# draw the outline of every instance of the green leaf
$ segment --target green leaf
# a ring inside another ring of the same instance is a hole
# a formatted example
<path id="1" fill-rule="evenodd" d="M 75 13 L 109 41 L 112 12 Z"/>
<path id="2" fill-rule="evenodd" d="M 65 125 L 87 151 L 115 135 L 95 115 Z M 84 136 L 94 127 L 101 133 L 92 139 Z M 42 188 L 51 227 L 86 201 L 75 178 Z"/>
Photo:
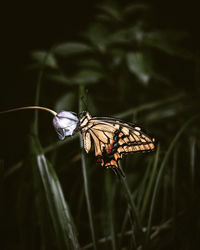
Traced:
<path id="1" fill-rule="evenodd" d="M 66 202 L 57 176 L 52 166 L 46 159 L 44 155 L 40 144 L 37 137 L 31 136 L 30 139 L 31 149 L 33 156 L 32 163 L 33 167 L 37 172 L 37 180 L 40 179 L 43 188 L 40 187 L 40 192 L 43 192 L 47 202 L 47 206 L 52 220 L 54 229 L 55 231 L 55 235 L 57 243 L 57 247 L 60 249 L 78 249 L 79 245 L 73 223 L 69 208 Z"/>
<path id="2" fill-rule="evenodd" d="M 147 85 L 150 79 L 150 62 L 147 61 L 150 61 L 145 59 L 147 59 L 143 53 L 139 52 L 133 52 L 127 54 L 127 65 L 131 73 L 135 74 L 140 81 L 145 85 Z"/>
<path id="3" fill-rule="evenodd" d="M 116 32 L 112 32 L 108 37 L 108 40 L 109 44 L 117 43 L 118 45 L 118 43 L 123 44 L 127 43 L 128 45 L 130 42 L 130 35 L 129 31 L 131 30 L 127 30 L 128 29 L 124 30 L 117 30 Z"/>
<path id="4" fill-rule="evenodd" d="M 95 47 L 97 47 L 99 51 L 101 51 L 103 53 L 105 52 L 106 46 L 108 42 L 108 37 L 110 34 L 109 30 L 103 25 L 99 23 L 96 23 L 92 25 L 83 35 L 93 43 Z"/>
<path id="5" fill-rule="evenodd" d="M 60 44 L 56 46 L 55 47 L 53 51 L 56 55 L 62 56 L 64 57 L 73 55 L 77 54 L 81 54 L 91 52 L 92 50 L 93 49 L 89 46 L 83 43 L 77 42 L 70 42 L 66 43 Z"/>
<path id="6" fill-rule="evenodd" d="M 85 58 L 87 59 L 79 60 L 77 63 L 77 64 L 79 67 L 80 68 L 89 69 L 93 69 L 101 71 L 102 69 L 102 64 L 97 59 L 89 58 Z"/>
<path id="7" fill-rule="evenodd" d="M 116 6 L 103 5 L 99 5 L 98 8 L 102 11 L 103 11 L 104 14 L 109 16 L 112 18 L 111 21 L 113 18 L 113 21 L 122 21 L 122 17 L 120 11 L 120 9 L 115 7 Z"/>
<path id="8" fill-rule="evenodd" d="M 51 80 L 65 85 L 84 84 L 91 84 L 96 83 L 103 78 L 103 74 L 98 71 L 94 70 L 81 70 L 72 77 L 66 77 L 65 75 L 59 74 L 48 74 L 47 78 Z"/>
<path id="9" fill-rule="evenodd" d="M 31 54 L 31 55 L 34 61 L 35 60 L 38 64 L 42 65 L 43 63 L 44 65 L 45 66 L 56 69 L 58 67 L 56 59 L 53 54 L 45 51 L 33 51 Z"/>
<path id="10" fill-rule="evenodd" d="M 131 4 L 127 6 L 124 10 L 124 15 L 126 16 L 131 14 L 131 15 L 135 14 L 135 12 L 141 11 L 145 11 L 149 9 L 149 6 L 147 4 L 141 3 L 133 3 L 135 4 Z"/>

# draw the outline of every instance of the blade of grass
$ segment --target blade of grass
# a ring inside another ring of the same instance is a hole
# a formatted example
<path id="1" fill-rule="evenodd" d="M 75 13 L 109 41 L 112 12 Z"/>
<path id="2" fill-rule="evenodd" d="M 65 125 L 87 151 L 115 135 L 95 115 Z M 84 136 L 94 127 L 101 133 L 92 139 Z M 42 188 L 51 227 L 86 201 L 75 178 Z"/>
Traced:
<path id="1" fill-rule="evenodd" d="M 66 139 L 67 140 L 61 141 L 56 141 L 56 142 L 51 144 L 43 149 L 43 153 L 45 154 L 50 152 L 53 151 L 54 151 L 60 147 L 66 145 L 71 142 L 79 138 L 79 135 L 77 134 L 73 136 Z M 9 170 L 7 170 L 4 174 L 3 178 L 5 179 L 11 175 L 15 173 L 22 168 L 23 164 L 23 160 L 22 160 L 18 162 L 9 168 Z"/>
<path id="2" fill-rule="evenodd" d="M 139 239 L 140 238 L 142 237 L 142 229 L 140 220 L 138 212 L 135 204 L 130 190 L 128 185 L 127 180 L 127 179 L 123 177 L 121 178 L 120 179 L 126 194 L 127 201 L 131 209 L 131 214 L 133 219 L 132 223 L 134 228 L 133 233 L 133 239 L 137 240 L 136 239 L 136 237 L 135 233 L 137 233 Z M 134 245 L 137 246 L 137 242 L 135 240 Z M 121 165 L 120 163 L 120 168 L 122 169 Z"/>
<path id="3" fill-rule="evenodd" d="M 137 191 L 132 194 L 132 199 L 136 199 L 134 198 L 137 197 L 137 211 L 141 211 L 141 206 L 143 198 L 145 193 L 147 180 L 149 176 L 150 170 L 151 172 L 151 168 L 153 157 L 149 162 L 146 169 L 145 174 L 143 178 L 139 188 Z M 121 231 L 122 238 L 120 238 L 120 244 L 122 243 L 121 240 L 122 241 L 126 228 L 128 221 L 128 220 L 130 216 L 129 207 L 126 210 L 123 222 L 122 224 Z M 141 212 L 140 214 L 140 218 L 142 218 L 141 216 Z"/>
<path id="4" fill-rule="evenodd" d="M 135 204 L 133 200 L 133 198 L 129 187 L 127 182 L 126 178 L 122 177 L 124 178 L 121 178 L 121 181 L 126 192 L 129 204 L 132 210 L 134 219 L 137 227 L 140 231 L 142 231 L 141 228 L 142 228 L 141 225 L 139 218 L 138 212 Z"/>
<path id="5" fill-rule="evenodd" d="M 32 176 L 33 188 L 32 192 L 34 193 L 34 202 L 33 200 L 34 205 L 34 209 L 36 214 L 36 218 L 38 221 L 39 226 L 40 230 L 39 231 L 41 239 L 41 243 L 40 244 L 42 249 L 44 249 L 48 246 L 47 244 L 47 240 L 48 236 L 45 231 L 47 227 L 48 223 L 47 218 L 49 214 L 47 211 L 48 210 L 48 206 L 46 202 L 45 193 L 39 191 L 43 189 L 43 188 L 40 176 L 39 175 L 38 170 L 33 163 L 32 158 L 28 158 L 30 159 L 28 163 L 32 165 Z M 24 184 L 21 188 L 19 195 L 21 196 L 19 202 L 21 203 L 18 205 L 18 209 L 20 212 L 22 218 L 23 213 L 24 214 L 26 207 L 23 209 L 22 205 L 24 202 L 24 199 L 26 204 L 27 202 L 23 196 L 27 197 L 24 193 Z M 24 179 L 21 183 L 23 184 Z M 26 164 L 26 161 L 23 163 Z"/>
<path id="6" fill-rule="evenodd" d="M 190 171 L 191 187 L 191 196 L 192 198 L 194 194 L 194 190 L 195 176 L 195 150 L 196 142 L 196 138 L 192 137 L 190 143 Z"/>
<path id="7" fill-rule="evenodd" d="M 121 237 L 119 242 L 119 246 L 122 247 L 122 242 L 124 237 L 125 231 L 127 227 L 128 222 L 131 220 L 130 207 L 130 206 L 128 203 L 127 209 L 126 209 L 124 217 L 121 228 L 121 234 L 120 232 Z M 134 201 L 137 194 L 136 190 L 135 192 L 132 193 L 132 198 Z M 132 239 L 134 239 L 133 237 L 132 235 Z M 131 224 L 132 226 L 132 221 Z"/>
<path id="8" fill-rule="evenodd" d="M 164 221 L 166 220 L 167 216 L 168 201 L 168 197 L 169 193 L 168 195 L 169 188 L 168 190 L 169 180 L 168 182 L 169 177 L 166 173 L 163 177 L 164 177 L 162 183 L 162 195 L 161 193 L 162 199 L 161 215 L 161 220 Z"/>
<path id="9" fill-rule="evenodd" d="M 180 94 L 180 95 L 173 96 L 173 97 L 158 101 L 144 104 L 134 108 L 132 108 L 128 110 L 121 113 L 120 113 L 113 115 L 113 117 L 120 118 L 121 118 L 121 119 L 133 114 L 133 113 L 138 112 L 144 111 L 145 110 L 152 109 L 158 106 L 163 105 L 167 103 L 178 101 L 179 99 L 184 98 L 185 95 L 184 94 Z"/>
<path id="10" fill-rule="evenodd" d="M 147 205 L 150 199 L 151 193 L 151 189 L 152 191 L 154 181 L 156 176 L 156 171 L 158 166 L 158 162 L 160 150 L 160 146 L 159 143 L 157 149 L 154 162 L 152 172 L 151 170 L 150 178 L 148 184 L 146 188 L 146 191 L 144 197 L 142 206 L 141 211 L 141 218 L 143 221 L 145 214 L 145 213 L 147 209 Z"/>
<path id="11" fill-rule="evenodd" d="M 176 145 L 178 146 L 174 149 L 173 158 L 173 165 L 172 180 L 172 184 L 173 196 L 172 194 L 173 198 L 173 202 L 172 211 L 173 218 L 175 221 L 176 209 L 176 197 L 177 185 L 176 187 L 177 183 L 177 179 L 178 163 L 178 155 L 179 145 Z"/>
<path id="12" fill-rule="evenodd" d="M 79 244 L 77 239 L 75 230 L 72 218 L 70 213 L 69 208 L 65 200 L 59 181 L 55 172 L 51 165 L 46 159 L 43 153 L 42 149 L 38 140 L 36 136 L 31 136 L 30 141 L 31 146 L 31 150 L 33 154 L 33 157 L 32 161 L 33 167 L 37 168 L 38 173 L 38 177 L 41 181 L 43 185 L 43 190 L 40 190 L 42 193 L 43 191 L 47 201 L 47 205 L 53 224 L 56 236 L 57 243 L 58 249 L 79 249 Z"/>
<path id="13" fill-rule="evenodd" d="M 174 148 L 173 157 L 173 164 L 172 181 L 172 209 L 173 227 L 173 238 L 175 238 L 177 233 L 177 208 L 176 204 L 177 194 L 177 184 L 178 162 L 179 142 L 177 145 L 175 149 Z"/>
<path id="14" fill-rule="evenodd" d="M 180 129 L 172 141 L 169 147 L 161 164 L 160 168 L 156 181 L 154 188 L 152 200 L 150 207 L 149 218 L 147 226 L 147 231 L 146 233 L 144 245 L 145 249 L 149 248 L 148 247 L 150 232 L 152 222 L 152 218 L 154 210 L 156 200 L 160 187 L 162 178 L 164 171 L 165 166 L 174 147 L 180 137 L 183 132 L 191 122 L 195 119 L 199 117 L 199 115 L 197 115 L 188 120 Z"/>
<path id="15" fill-rule="evenodd" d="M 153 157 L 149 162 L 146 168 L 145 174 L 139 187 L 137 193 L 137 205 L 138 211 L 141 211 L 141 209 L 142 203 L 145 193 L 148 180 L 149 174 L 150 176 L 151 166 L 153 161 Z M 141 216 L 141 212 L 140 213 L 140 218 L 142 218 Z"/>
<path id="16" fill-rule="evenodd" d="M 108 220 L 109 227 L 111 239 L 112 249 L 115 250 L 116 250 L 116 238 L 115 225 L 114 206 L 115 188 L 115 184 L 111 184 L 111 178 L 110 174 L 106 174 L 105 178 L 105 188 L 107 199 L 107 207 L 106 211 Z"/>
<path id="17" fill-rule="evenodd" d="M 92 236 L 93 248 L 96 250 L 97 248 L 96 243 L 94 226 L 92 212 L 91 204 L 90 200 L 88 184 L 88 180 L 86 166 L 86 162 L 84 149 L 83 140 L 81 134 L 80 135 L 80 141 L 81 153 L 82 171 L 84 183 L 84 189 L 86 200 L 87 207 L 89 220 L 91 235 Z M 83 85 L 80 85 L 79 88 L 79 111 L 80 113 L 83 109 L 83 105 L 82 98 L 86 97 L 85 96 L 85 90 Z"/>

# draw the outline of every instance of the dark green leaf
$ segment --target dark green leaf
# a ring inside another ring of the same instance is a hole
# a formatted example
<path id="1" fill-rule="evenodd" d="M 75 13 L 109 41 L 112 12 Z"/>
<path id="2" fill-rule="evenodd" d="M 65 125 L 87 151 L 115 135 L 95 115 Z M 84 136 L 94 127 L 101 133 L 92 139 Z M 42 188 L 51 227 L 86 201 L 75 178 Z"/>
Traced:
<path id="1" fill-rule="evenodd" d="M 45 51 L 33 51 L 31 55 L 34 60 L 40 65 L 44 64 L 44 66 L 45 66 L 56 69 L 58 67 L 57 62 L 53 54 Z"/>
<path id="2" fill-rule="evenodd" d="M 38 182 L 38 177 L 42 181 L 43 189 L 39 192 L 44 192 L 44 196 L 46 197 L 47 205 L 53 224 L 56 236 L 58 248 L 61 249 L 78 249 L 79 247 L 77 238 L 69 208 L 65 200 L 59 181 L 55 172 L 51 165 L 46 159 L 44 155 L 39 142 L 37 138 L 32 136 L 30 139 L 31 144 L 31 148 L 33 155 L 33 159 L 32 163 L 34 168 L 38 170 L 37 180 Z"/>
<path id="3" fill-rule="evenodd" d="M 113 18 L 111 19 L 118 21 L 122 21 L 122 17 L 120 12 L 119 9 L 118 10 L 115 6 L 103 5 L 99 5 L 98 7 L 102 12 L 103 10 L 103 13 L 108 15 L 109 16 Z"/>
<path id="4" fill-rule="evenodd" d="M 129 69 L 131 73 L 135 74 L 140 81 L 145 85 L 147 85 L 150 79 L 151 75 L 151 64 L 150 60 L 147 60 L 147 58 L 143 53 L 139 52 L 133 52 L 127 54 L 127 64 Z"/>
<path id="5" fill-rule="evenodd" d="M 53 51 L 56 55 L 62 56 L 64 57 L 73 55 L 77 54 L 81 54 L 91 52 L 92 50 L 93 49 L 89 46 L 83 43 L 75 42 L 70 42 L 66 43 L 60 44 L 56 46 L 55 47 Z"/>

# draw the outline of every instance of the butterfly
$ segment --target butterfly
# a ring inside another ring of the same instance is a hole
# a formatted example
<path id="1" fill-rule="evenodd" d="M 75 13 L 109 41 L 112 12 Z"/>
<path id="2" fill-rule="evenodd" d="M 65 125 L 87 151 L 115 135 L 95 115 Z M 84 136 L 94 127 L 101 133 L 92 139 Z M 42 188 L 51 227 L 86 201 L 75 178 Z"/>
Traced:
<path id="1" fill-rule="evenodd" d="M 86 111 L 81 112 L 78 117 L 75 113 L 66 111 L 61 111 L 54 119 L 53 123 L 55 127 L 60 139 L 64 139 L 65 136 L 74 135 L 78 130 L 82 135 L 84 148 L 87 154 L 91 149 L 93 143 L 95 154 L 96 162 L 100 164 L 105 168 L 111 168 L 117 175 L 122 174 L 119 165 L 119 160 L 126 154 L 134 152 L 149 152 L 155 150 L 156 146 L 156 142 L 155 138 L 149 135 L 138 125 L 113 118 L 107 117 L 92 117 L 90 113 Z"/>

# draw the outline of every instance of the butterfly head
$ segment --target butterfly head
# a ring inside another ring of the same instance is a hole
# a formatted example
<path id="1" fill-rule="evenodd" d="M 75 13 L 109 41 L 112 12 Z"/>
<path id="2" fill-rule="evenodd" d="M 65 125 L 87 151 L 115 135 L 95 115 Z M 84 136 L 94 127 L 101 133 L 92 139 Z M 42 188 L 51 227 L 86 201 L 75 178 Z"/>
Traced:
<path id="1" fill-rule="evenodd" d="M 53 120 L 53 125 L 57 133 L 60 140 L 65 140 L 63 139 L 67 136 L 70 136 L 74 134 L 77 131 L 78 127 L 78 123 L 79 121 L 76 113 L 67 111 L 62 111 L 56 114 Z"/>

